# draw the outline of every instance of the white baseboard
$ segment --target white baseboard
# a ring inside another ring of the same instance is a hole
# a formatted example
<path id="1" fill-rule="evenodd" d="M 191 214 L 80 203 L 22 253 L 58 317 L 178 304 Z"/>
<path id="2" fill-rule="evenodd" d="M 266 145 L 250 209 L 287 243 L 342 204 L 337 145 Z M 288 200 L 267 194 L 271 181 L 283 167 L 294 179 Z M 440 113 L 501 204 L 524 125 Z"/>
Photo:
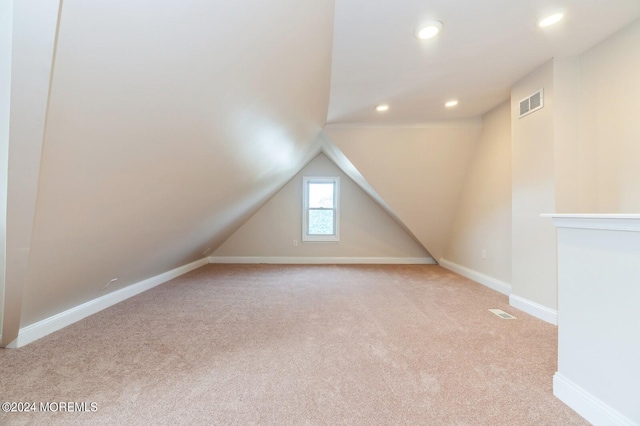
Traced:
<path id="1" fill-rule="evenodd" d="M 18 337 L 6 347 L 11 348 L 20 348 L 34 341 L 74 323 L 84 318 L 168 281 L 209 263 L 207 257 L 150 278 L 105 295 L 20 329 Z"/>
<path id="2" fill-rule="evenodd" d="M 511 292 L 511 285 L 507 283 L 494 278 L 471 269 L 460 265 L 442 258 L 441 257 L 439 264 L 443 267 L 454 272 L 501 293 L 508 296 Z"/>
<path id="3" fill-rule="evenodd" d="M 557 311 L 524 298 L 511 294 L 509 297 L 509 305 L 544 321 L 554 325 L 558 325 L 558 313 Z"/>
<path id="4" fill-rule="evenodd" d="M 210 256 L 209 263 L 251 264 L 259 264 L 263 263 L 270 264 L 436 264 L 435 259 L 428 257 L 421 258 L 405 257 L 270 257 L 248 256 Z"/>
<path id="5" fill-rule="evenodd" d="M 556 372 L 553 378 L 553 392 L 555 396 L 579 414 L 589 422 L 596 426 L 638 426 L 638 424 L 630 419 L 570 380 L 561 374 Z"/>

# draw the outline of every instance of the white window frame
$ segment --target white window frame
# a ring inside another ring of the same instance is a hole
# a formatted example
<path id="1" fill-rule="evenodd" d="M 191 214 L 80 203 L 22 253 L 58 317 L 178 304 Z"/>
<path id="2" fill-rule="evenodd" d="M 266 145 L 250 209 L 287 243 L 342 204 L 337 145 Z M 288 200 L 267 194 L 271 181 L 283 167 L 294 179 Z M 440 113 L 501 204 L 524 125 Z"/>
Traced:
<path id="1" fill-rule="evenodd" d="M 326 177 L 304 176 L 303 179 L 303 198 L 302 221 L 302 242 L 334 242 L 340 240 L 340 177 Z M 333 208 L 334 214 L 335 234 L 331 235 L 312 235 L 308 234 L 308 221 L 310 206 L 309 208 L 308 189 L 310 183 L 334 183 L 334 199 Z"/>

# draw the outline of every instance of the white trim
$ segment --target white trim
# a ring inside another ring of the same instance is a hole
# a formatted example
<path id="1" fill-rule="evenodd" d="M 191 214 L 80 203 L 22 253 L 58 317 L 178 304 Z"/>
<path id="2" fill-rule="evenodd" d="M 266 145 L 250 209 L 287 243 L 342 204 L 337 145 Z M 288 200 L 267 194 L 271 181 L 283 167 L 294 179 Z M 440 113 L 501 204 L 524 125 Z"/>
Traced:
<path id="1" fill-rule="evenodd" d="M 554 325 L 558 325 L 558 311 L 552 309 L 516 295 L 512 294 L 509 297 L 509 305 L 537 318 Z"/>
<path id="2" fill-rule="evenodd" d="M 352 257 L 272 257 L 250 256 L 210 256 L 208 262 L 218 264 L 224 263 L 233 264 L 424 264 L 431 265 L 436 264 L 435 259 L 428 257 Z"/>
<path id="3" fill-rule="evenodd" d="M 511 284 L 504 282 L 492 277 L 455 263 L 442 258 L 441 257 L 439 264 L 443 267 L 457 273 L 478 283 L 492 289 L 505 295 L 509 295 L 511 292 Z"/>
<path id="4" fill-rule="evenodd" d="M 559 399 L 575 411 L 589 422 L 596 426 L 602 425 L 637 426 L 639 425 L 601 400 L 558 372 L 556 372 L 553 378 L 553 394 Z"/>
<path id="5" fill-rule="evenodd" d="M 204 258 L 199 260 L 128 286 L 85 303 L 20 329 L 18 337 L 6 347 L 11 348 L 20 348 L 34 341 L 74 323 L 82 319 L 98 312 L 168 281 L 205 265 L 209 263 L 208 258 Z"/>
<path id="6" fill-rule="evenodd" d="M 552 218 L 555 226 L 559 228 L 598 229 L 596 230 L 612 230 L 640 232 L 640 214 L 541 214 L 540 216 L 544 218 Z"/>

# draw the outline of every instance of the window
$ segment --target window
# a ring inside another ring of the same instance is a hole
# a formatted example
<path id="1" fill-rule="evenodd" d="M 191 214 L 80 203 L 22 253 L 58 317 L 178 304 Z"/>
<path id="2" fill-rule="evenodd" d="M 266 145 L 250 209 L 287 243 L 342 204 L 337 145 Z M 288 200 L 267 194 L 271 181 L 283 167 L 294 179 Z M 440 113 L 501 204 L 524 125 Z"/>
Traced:
<path id="1" fill-rule="evenodd" d="M 339 187 L 340 179 L 337 177 L 303 177 L 303 224 L 302 241 L 339 241 Z"/>

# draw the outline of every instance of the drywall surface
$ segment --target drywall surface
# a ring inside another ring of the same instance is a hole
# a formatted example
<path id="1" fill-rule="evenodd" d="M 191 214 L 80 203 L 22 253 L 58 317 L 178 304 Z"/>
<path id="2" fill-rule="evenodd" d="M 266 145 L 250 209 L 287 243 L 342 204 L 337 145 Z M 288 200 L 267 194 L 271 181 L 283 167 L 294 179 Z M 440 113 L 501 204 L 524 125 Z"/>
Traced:
<path id="1" fill-rule="evenodd" d="M 638 302 L 640 298 L 640 214 L 614 218 L 600 215 L 554 217 L 558 230 L 559 319 L 558 336 L 558 371 L 554 380 L 554 394 L 595 425 L 640 424 L 640 406 L 638 402 L 638 390 L 640 343 Z"/>
<path id="2" fill-rule="evenodd" d="M 447 243 L 458 199 L 471 157 L 481 131 L 481 122 L 476 120 L 441 123 L 416 127 L 380 127 L 327 125 L 324 129 L 325 134 L 345 155 L 404 224 L 416 237 L 435 259 L 442 258 Z"/>
<path id="3" fill-rule="evenodd" d="M 553 60 L 537 69 L 514 85 L 511 94 L 512 174 L 512 294 L 551 309 L 557 310 L 556 245 L 556 231 L 550 220 L 541 218 L 539 214 L 555 212 L 554 171 L 555 166 L 554 123 L 554 95 Z M 544 108 L 519 119 L 519 101 L 534 93 L 544 87 Z"/>
<path id="4" fill-rule="evenodd" d="M 581 95 L 580 144 L 589 150 L 586 156 L 584 168 L 586 172 L 583 185 L 583 192 L 594 194 L 596 199 L 591 201 L 584 210 L 595 213 L 635 213 L 640 212 L 640 133 L 640 121 L 638 116 L 640 106 L 640 22 L 636 22 L 586 52 L 580 57 L 581 79 Z"/>
<path id="5" fill-rule="evenodd" d="M 483 116 L 483 126 L 480 138 L 472 157 L 457 207 L 447 250 L 444 256 L 447 260 L 507 283 L 511 283 L 511 125 L 510 102 L 506 101 Z M 485 258 L 481 255 L 484 250 Z"/>
<path id="6" fill-rule="evenodd" d="M 590 211 L 594 192 L 588 189 L 591 185 L 587 184 L 588 175 L 593 173 L 585 163 L 588 147 L 579 139 L 580 99 L 580 80 L 579 57 L 568 57 L 564 58 L 554 58 L 553 83 L 553 108 L 554 158 L 555 162 L 554 173 L 555 213 L 572 213 Z"/>
<path id="7" fill-rule="evenodd" d="M 6 262 L 6 229 L 7 195 L 8 162 L 9 140 L 10 114 L 11 70 L 13 1 L 0 2 L 0 336 L 2 336 Z"/>
<path id="8" fill-rule="evenodd" d="M 2 345 L 8 344 L 17 337 L 21 321 L 24 291 L 30 261 L 34 222 L 36 211 L 42 148 L 50 89 L 50 78 L 53 64 L 60 0 L 35 0 L 31 2 L 13 2 L 13 15 L 11 43 L 11 71 L 10 120 L 8 154 L 6 237 L 6 258 Z"/>
<path id="9" fill-rule="evenodd" d="M 429 257 L 423 248 L 415 241 L 370 197 L 337 166 L 323 154 L 319 154 L 253 216 L 216 250 L 213 256 L 318 257 Z M 303 176 L 316 177 L 340 177 L 340 242 L 302 242 L 302 204 Z M 295 239 L 297 246 L 292 245 Z"/>
<path id="10" fill-rule="evenodd" d="M 202 258 L 207 249 L 214 250 L 319 151 L 314 140 L 326 120 L 329 88 L 333 13 L 333 2 L 302 3 L 292 0 L 237 2 L 89 2 L 70 0 L 63 5 L 44 143 L 33 235 L 22 320 L 23 327 L 107 293 Z M 104 290 L 103 286 L 116 277 L 119 281 Z"/>

